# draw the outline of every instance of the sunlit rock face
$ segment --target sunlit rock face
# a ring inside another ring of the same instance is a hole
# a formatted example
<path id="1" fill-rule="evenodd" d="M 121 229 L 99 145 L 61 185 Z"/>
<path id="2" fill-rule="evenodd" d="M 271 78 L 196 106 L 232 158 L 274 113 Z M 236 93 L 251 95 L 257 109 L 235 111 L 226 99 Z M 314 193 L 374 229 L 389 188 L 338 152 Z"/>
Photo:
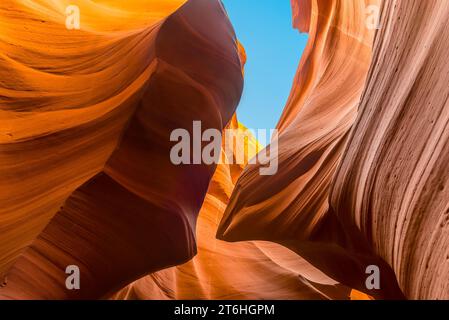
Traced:
<path id="1" fill-rule="evenodd" d="M 81 7 L 84 29 L 67 31 L 65 11 L 69 1 L 31 1 L 7 0 L 0 3 L 0 75 L 1 83 L 0 106 L 0 153 L 0 274 L 6 273 L 20 254 L 39 234 L 57 212 L 64 202 L 76 189 L 103 169 L 104 165 L 116 147 L 125 126 L 143 94 L 142 90 L 156 69 L 154 43 L 156 34 L 164 18 L 178 8 L 183 1 L 170 1 L 155 15 L 151 16 L 144 25 L 145 14 L 135 11 L 117 10 L 108 15 L 103 13 L 108 7 L 100 6 L 88 1 L 70 1 Z M 157 6 L 155 2 L 147 15 Z"/>
<path id="2" fill-rule="evenodd" d="M 145 274 L 187 261 L 196 253 L 195 229 L 196 219 L 215 169 L 215 165 L 175 166 L 170 160 L 170 133 L 177 128 L 192 129 L 193 120 L 202 121 L 202 127 L 222 130 L 231 119 L 241 95 L 243 79 L 237 45 L 233 29 L 220 2 L 208 0 L 174 1 L 70 1 L 80 7 L 84 27 L 79 30 L 67 30 L 64 25 L 66 1 L 3 1 L 0 5 L 1 26 L 0 33 L 2 52 L 0 59 L 1 93 L 0 98 L 1 110 L 0 274 L 7 277 L 7 286 L 0 290 L 1 298 L 99 298 L 120 288 Z M 84 280 L 80 290 L 67 290 L 65 286 L 66 265 L 78 265 Z"/>

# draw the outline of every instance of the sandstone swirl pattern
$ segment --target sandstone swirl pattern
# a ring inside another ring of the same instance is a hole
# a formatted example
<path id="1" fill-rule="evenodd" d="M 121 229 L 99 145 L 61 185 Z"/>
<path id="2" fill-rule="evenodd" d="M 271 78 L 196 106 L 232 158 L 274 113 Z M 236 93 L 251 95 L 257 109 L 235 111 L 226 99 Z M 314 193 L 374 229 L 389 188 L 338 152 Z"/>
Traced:
<path id="1" fill-rule="evenodd" d="M 79 299 L 102 298 L 125 299 L 326 299 L 369 298 L 354 288 L 376 298 L 449 299 L 449 68 L 446 63 L 449 46 L 449 3 L 444 0 L 292 0 L 294 27 L 309 34 L 309 42 L 299 66 L 287 104 L 279 123 L 279 172 L 273 176 L 259 176 L 259 166 L 226 164 L 174 166 L 170 161 L 170 133 L 179 127 L 191 130 L 193 120 L 201 120 L 203 129 L 233 128 L 245 136 L 248 132 L 234 114 L 242 92 L 245 55 L 220 0 L 2 0 L 0 4 L 0 299 Z M 66 30 L 64 10 L 70 4 L 78 5 L 82 13 L 82 30 Z M 68 291 L 65 286 L 65 266 L 79 265 L 82 276 L 81 290 Z M 374 264 L 381 268 L 381 290 L 366 290 L 366 266 Z M 367 26 L 367 7 L 381 6 L 380 30 Z M 252 156 L 262 149 L 251 135 L 245 147 Z M 223 150 L 231 142 L 223 140 Z"/>
<path id="2" fill-rule="evenodd" d="M 327 274 L 347 285 L 365 291 L 363 274 L 367 265 L 374 264 L 380 266 L 383 279 L 380 291 L 371 294 L 380 298 L 449 299 L 448 174 L 448 150 L 449 138 L 448 121 L 447 52 L 449 5 L 443 1 L 405 1 L 395 0 L 383 2 L 381 28 L 376 34 L 372 63 L 370 56 L 373 33 L 367 32 L 362 22 L 354 23 L 362 12 L 363 2 L 344 1 L 292 0 L 295 10 L 311 9 L 309 17 L 304 10 L 294 15 L 296 25 L 302 30 L 307 30 L 309 20 L 311 41 L 304 55 L 290 99 L 278 127 L 281 131 L 280 173 L 272 179 L 255 175 L 257 167 L 247 167 L 239 179 L 218 231 L 218 237 L 231 241 L 264 239 L 279 242 L 293 249 Z M 377 3 L 365 0 L 365 5 Z"/>
<path id="3" fill-rule="evenodd" d="M 377 34 L 372 66 L 359 109 L 359 113 L 332 188 L 331 204 L 344 226 L 355 224 L 374 249 L 394 270 L 404 294 L 410 299 L 449 299 L 449 86 L 449 67 L 447 63 L 447 55 L 449 51 L 449 3 L 445 1 L 384 1 L 382 28 Z"/>
<path id="4" fill-rule="evenodd" d="M 1 114 L 1 136 L 0 275 L 7 276 L 7 286 L 0 291 L 0 296 L 8 298 L 98 298 L 125 285 L 147 273 L 187 261 L 196 253 L 195 234 L 196 219 L 215 169 L 212 165 L 176 167 L 170 161 L 170 133 L 177 128 L 191 128 L 193 120 L 201 120 L 204 128 L 223 129 L 233 115 L 242 91 L 243 78 L 234 32 L 219 1 L 202 0 L 184 1 L 70 1 L 79 6 L 83 16 L 83 28 L 79 31 L 66 31 L 64 11 L 68 1 L 7 1 L 0 3 L 1 28 L 0 39 Z M 65 287 L 65 265 L 79 265 L 85 280 L 81 290 L 68 291 Z"/>
<path id="5" fill-rule="evenodd" d="M 334 278 L 358 290 L 365 290 L 365 270 L 367 265 L 379 264 L 384 274 L 382 286 L 386 289 L 377 296 L 383 298 L 401 296 L 394 279 L 394 275 L 386 263 L 371 253 L 369 246 L 361 237 L 349 243 L 355 247 L 348 251 L 342 249 L 356 232 L 342 229 L 329 207 L 329 193 L 331 183 L 357 112 L 359 102 L 365 83 L 371 61 L 372 46 L 375 32 L 365 25 L 366 9 L 369 5 L 378 5 L 377 1 L 311 1 L 293 1 L 294 15 L 294 23 L 300 30 L 309 32 L 309 41 L 302 58 L 289 100 L 279 123 L 279 172 L 273 176 L 260 176 L 258 164 L 246 167 L 237 184 L 218 230 L 218 237 L 228 241 L 249 240 L 269 240 L 283 244 L 295 251 Z"/>
<path id="6" fill-rule="evenodd" d="M 215 239 L 217 227 L 228 202 L 236 181 L 244 166 L 224 162 L 219 164 L 213 177 L 204 203 L 199 215 L 197 231 L 198 255 L 186 264 L 154 273 L 137 281 L 113 296 L 114 299 L 347 299 L 355 293 L 349 288 L 341 285 L 321 272 L 292 251 L 278 244 L 256 241 L 236 243 L 229 243 Z M 228 127 L 236 130 L 235 134 L 239 136 L 248 136 L 248 143 L 238 144 L 237 151 L 247 147 L 249 156 L 254 155 L 261 148 L 251 134 L 234 118 Z M 222 160 L 226 157 L 226 144 L 235 143 L 232 141 L 223 141 Z"/>

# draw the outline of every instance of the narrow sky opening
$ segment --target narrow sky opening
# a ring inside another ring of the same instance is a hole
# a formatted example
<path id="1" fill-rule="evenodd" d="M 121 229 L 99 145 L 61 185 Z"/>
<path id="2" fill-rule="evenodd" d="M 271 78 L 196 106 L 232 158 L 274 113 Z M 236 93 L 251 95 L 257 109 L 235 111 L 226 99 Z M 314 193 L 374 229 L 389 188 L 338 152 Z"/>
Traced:
<path id="1" fill-rule="evenodd" d="M 236 32 L 238 38 L 245 48 L 247 55 L 247 62 L 245 66 L 245 86 L 241 102 L 237 110 L 238 119 L 247 127 L 253 129 L 274 129 L 279 119 L 289 95 L 297 68 L 309 36 L 300 32 L 292 27 L 292 14 L 290 0 L 222 0 Z"/>

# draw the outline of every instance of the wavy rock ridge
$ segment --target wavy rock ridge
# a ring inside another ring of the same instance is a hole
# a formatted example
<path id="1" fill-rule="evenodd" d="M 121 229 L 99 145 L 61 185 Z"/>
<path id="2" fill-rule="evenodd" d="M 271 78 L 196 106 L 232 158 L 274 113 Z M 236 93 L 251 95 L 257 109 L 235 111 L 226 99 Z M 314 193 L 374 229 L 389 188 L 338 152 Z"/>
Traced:
<path id="1" fill-rule="evenodd" d="M 219 1 L 202 0 L 184 1 L 147 1 L 145 7 L 140 0 L 121 4 L 117 1 L 98 3 L 78 1 L 87 28 L 73 32 L 65 29 L 64 19 L 58 20 L 65 8 L 63 1 L 56 5 L 54 1 L 27 2 L 7 1 L 0 4 L 0 14 L 4 32 L 0 34 L 2 53 L 0 63 L 2 72 L 1 121 L 2 135 L 1 156 L 0 273 L 7 275 L 8 285 L 0 290 L 0 296 L 10 298 L 99 298 L 122 287 L 145 274 L 187 261 L 196 253 L 195 232 L 196 219 L 215 168 L 211 166 L 175 166 L 170 161 L 170 133 L 176 128 L 191 128 L 193 120 L 201 120 L 204 128 L 223 129 L 231 119 L 241 95 L 243 81 L 235 37 L 233 30 Z M 66 265 L 78 265 L 85 280 L 81 290 L 68 291 L 65 287 Z M 12 33 L 19 20 L 24 29 Z"/>
<path id="2" fill-rule="evenodd" d="M 201 120 L 203 129 L 233 128 L 243 135 L 248 133 L 234 115 L 243 88 L 243 67 L 246 55 L 219 0 L 58 0 L 3 0 L 0 4 L 0 286 L 0 299 L 78 299 L 101 298 L 128 299 L 323 299 L 370 298 L 360 291 L 379 299 L 449 299 L 449 116 L 446 55 L 449 50 L 449 4 L 440 0 L 417 1 L 403 0 L 292 0 L 294 27 L 310 35 L 284 112 L 279 122 L 279 172 L 274 176 L 259 176 L 259 164 L 174 166 L 170 161 L 170 133 L 179 127 L 191 130 L 193 121 Z M 65 8 L 70 4 L 79 6 L 82 14 L 82 30 L 65 29 Z M 81 291 L 65 289 L 65 266 L 79 265 L 82 276 Z M 381 272 L 381 290 L 370 290 L 365 286 L 366 266 L 378 265 Z M 380 5 L 382 18 L 379 31 L 369 27 L 369 9 Z M 252 136 L 244 146 L 252 156 L 262 149 Z"/>
<path id="3" fill-rule="evenodd" d="M 218 240 L 214 236 L 237 179 L 244 166 L 223 161 L 218 167 L 213 177 L 203 206 L 200 212 L 197 227 L 198 255 L 186 264 L 154 273 L 135 282 L 114 296 L 113 299 L 349 299 L 352 290 L 335 282 L 292 251 L 278 244 L 256 241 L 252 242 L 230 243 Z M 234 150 L 236 155 L 241 149 L 247 148 L 249 159 L 261 149 L 254 137 L 234 118 L 228 127 L 235 130 L 236 136 L 248 136 L 248 140 Z M 226 144 L 235 143 L 231 141 L 223 141 L 222 158 L 226 157 Z M 366 299 L 365 295 L 360 297 Z"/>
<path id="4" fill-rule="evenodd" d="M 338 217 L 345 224 L 355 224 L 374 249 L 393 269 L 403 292 L 409 299 L 449 299 L 449 103 L 447 53 L 449 49 L 449 3 L 442 1 L 384 1 L 382 27 L 377 34 L 372 66 L 359 109 L 359 115 L 355 123 L 332 187 L 331 203 Z"/>
<path id="5" fill-rule="evenodd" d="M 246 167 L 237 184 L 218 230 L 217 237 L 229 241 L 252 240 L 266 240 L 280 243 L 290 248 L 335 279 L 357 290 L 365 291 L 366 266 L 373 264 L 380 266 L 384 275 L 382 285 L 386 290 L 373 295 L 379 298 L 403 296 L 396 284 L 394 275 L 388 265 L 373 253 L 358 231 L 353 228 L 343 230 L 329 205 L 330 187 L 345 146 L 350 131 L 356 117 L 359 103 L 371 62 L 371 54 L 375 31 L 365 25 L 366 8 L 372 5 L 378 5 L 378 1 L 324 1 L 293 1 L 293 8 L 302 11 L 294 13 L 294 24 L 302 31 L 309 31 L 309 41 L 302 58 L 291 94 L 279 123 L 279 172 L 273 176 L 262 176 L 258 175 L 259 165 L 251 165 Z M 352 247 L 346 249 L 348 242 Z"/>
<path id="6" fill-rule="evenodd" d="M 291 96 L 278 126 L 281 131 L 279 174 L 269 178 L 256 175 L 257 166 L 248 166 L 240 177 L 218 230 L 218 237 L 227 240 L 272 240 L 291 248 L 334 279 L 379 298 L 448 299 L 449 290 L 448 263 L 448 194 L 447 137 L 448 116 L 445 55 L 448 51 L 447 36 L 448 5 L 444 2 L 386 1 L 382 3 L 382 20 L 374 42 L 372 63 L 370 58 L 373 35 L 358 18 L 365 14 L 365 8 L 378 2 L 312 1 L 293 1 L 295 25 L 302 31 L 310 30 L 311 39 L 302 60 Z M 365 268 L 370 265 L 379 266 L 381 271 L 381 289 L 372 291 L 365 287 Z"/>

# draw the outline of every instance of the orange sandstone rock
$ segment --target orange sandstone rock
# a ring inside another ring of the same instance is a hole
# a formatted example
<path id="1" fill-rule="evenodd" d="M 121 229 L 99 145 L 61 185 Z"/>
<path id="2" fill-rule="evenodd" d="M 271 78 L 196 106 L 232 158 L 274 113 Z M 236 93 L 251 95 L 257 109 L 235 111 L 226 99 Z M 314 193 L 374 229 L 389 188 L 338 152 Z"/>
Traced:
<path id="1" fill-rule="evenodd" d="M 81 31 L 64 30 L 62 15 L 63 2 L 43 1 L 41 5 L 32 6 L 27 2 L 14 3 L 15 15 L 7 9 L 13 5 L 10 0 L 0 4 L 2 21 L 1 44 L 3 53 L 0 57 L 2 85 L 0 123 L 2 129 L 0 151 L 1 156 L 0 273 L 8 275 L 8 285 L 0 290 L 0 296 L 10 298 L 99 298 L 122 287 L 145 274 L 187 261 L 196 253 L 195 226 L 215 166 L 174 166 L 170 160 L 170 132 L 176 128 L 191 128 L 192 120 L 201 120 L 204 127 L 223 129 L 231 119 L 241 95 L 243 80 L 234 32 L 219 1 L 193 0 L 187 1 L 164 1 L 101 2 L 78 1 L 83 18 Z M 66 265 L 79 265 L 82 276 L 81 290 L 68 291 L 65 287 Z"/>
<path id="2" fill-rule="evenodd" d="M 367 6 L 380 4 L 377 0 L 349 1 L 306 0 L 293 2 L 294 24 L 302 31 L 309 31 L 309 41 L 302 57 L 289 99 L 279 122 L 279 172 L 273 176 L 260 176 L 258 165 L 248 165 L 240 176 L 225 212 L 217 233 L 218 238 L 230 241 L 253 240 L 267 240 L 281 243 L 295 251 L 333 278 L 360 291 L 366 291 L 366 267 L 372 264 L 381 267 L 383 291 L 377 292 L 377 298 L 391 298 L 402 297 L 391 268 L 374 253 L 367 242 L 356 228 L 349 227 L 343 229 L 329 206 L 330 187 L 341 158 L 352 126 L 357 116 L 359 103 L 371 63 L 371 56 L 375 31 L 365 24 Z M 352 247 L 347 251 L 348 241 Z"/>

